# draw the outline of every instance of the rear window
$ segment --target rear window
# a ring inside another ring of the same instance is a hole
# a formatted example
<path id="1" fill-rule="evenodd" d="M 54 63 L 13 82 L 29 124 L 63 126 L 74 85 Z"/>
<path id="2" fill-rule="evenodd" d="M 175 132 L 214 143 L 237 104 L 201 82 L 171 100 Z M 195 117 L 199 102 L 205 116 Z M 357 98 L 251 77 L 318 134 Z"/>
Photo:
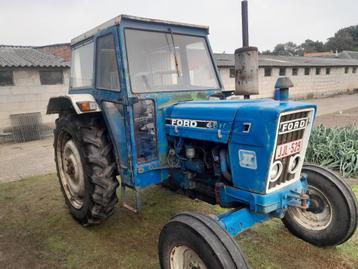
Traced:
<path id="1" fill-rule="evenodd" d="M 93 53 L 94 48 L 93 41 L 92 42 L 81 45 L 72 49 L 71 75 L 71 87 L 74 88 L 91 87 L 93 84 L 93 67 L 94 51 Z"/>

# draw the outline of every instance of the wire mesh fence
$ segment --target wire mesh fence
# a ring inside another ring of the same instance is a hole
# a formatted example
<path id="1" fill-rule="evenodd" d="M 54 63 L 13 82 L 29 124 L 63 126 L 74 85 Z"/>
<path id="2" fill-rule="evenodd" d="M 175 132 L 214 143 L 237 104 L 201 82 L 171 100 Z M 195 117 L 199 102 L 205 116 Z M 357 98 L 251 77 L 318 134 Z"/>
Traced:
<path id="1" fill-rule="evenodd" d="M 43 115 L 39 112 L 35 112 L 31 113 L 21 113 L 11 114 L 9 117 L 10 123 L 8 127 L 4 127 L 0 126 L 0 144 L 15 142 L 16 143 L 21 143 L 29 141 L 42 139 L 53 135 L 53 130 L 55 126 L 54 122 L 56 118 L 50 118 L 45 115 L 45 120 Z"/>
<path id="2" fill-rule="evenodd" d="M 12 129 L 13 141 L 19 143 L 28 141 L 41 139 L 41 133 L 42 117 L 40 112 L 35 112 L 33 113 L 28 113 L 10 114 L 10 120 Z"/>

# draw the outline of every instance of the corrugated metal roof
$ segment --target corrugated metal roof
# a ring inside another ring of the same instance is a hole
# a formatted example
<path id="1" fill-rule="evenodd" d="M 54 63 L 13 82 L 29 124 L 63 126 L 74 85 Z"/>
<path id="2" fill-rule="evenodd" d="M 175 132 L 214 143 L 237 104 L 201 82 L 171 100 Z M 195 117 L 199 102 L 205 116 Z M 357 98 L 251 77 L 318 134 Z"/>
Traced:
<path id="1" fill-rule="evenodd" d="M 71 65 L 62 59 L 53 55 L 45 53 L 30 47 L 18 46 L 0 46 L 0 67 L 68 67 Z"/>
<path id="2" fill-rule="evenodd" d="M 312 57 L 290 56 L 285 56 L 263 55 L 259 55 L 259 66 L 262 67 L 270 66 L 273 67 L 291 67 L 295 66 L 299 67 L 312 66 L 323 66 L 321 67 L 330 66 L 358 66 L 358 60 L 352 59 L 329 58 L 321 57 Z M 222 67 L 225 66 L 234 66 L 234 54 L 218 54 L 214 54 L 217 65 Z"/>

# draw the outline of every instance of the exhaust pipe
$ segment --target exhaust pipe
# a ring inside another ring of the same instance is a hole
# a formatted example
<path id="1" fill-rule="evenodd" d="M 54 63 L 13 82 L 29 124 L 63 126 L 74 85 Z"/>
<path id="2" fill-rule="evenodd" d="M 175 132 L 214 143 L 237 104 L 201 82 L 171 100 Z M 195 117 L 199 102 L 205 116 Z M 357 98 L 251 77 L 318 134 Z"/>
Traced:
<path id="1" fill-rule="evenodd" d="M 243 95 L 245 99 L 250 99 L 250 95 L 259 94 L 258 87 L 258 49 L 255 47 L 250 47 L 249 44 L 248 21 L 248 0 L 243 0 L 241 3 L 242 21 L 242 37 L 243 47 L 236 50 L 235 51 L 235 95 Z"/>

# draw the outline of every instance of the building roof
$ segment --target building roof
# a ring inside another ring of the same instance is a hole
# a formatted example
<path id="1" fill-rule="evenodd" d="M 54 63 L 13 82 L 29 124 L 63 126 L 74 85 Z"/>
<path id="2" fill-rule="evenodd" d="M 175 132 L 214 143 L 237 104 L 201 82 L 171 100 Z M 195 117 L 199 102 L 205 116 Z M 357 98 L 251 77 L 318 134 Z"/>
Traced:
<path id="1" fill-rule="evenodd" d="M 335 55 L 336 54 L 332 51 L 325 51 L 323 52 L 304 52 L 304 57 L 334 57 Z"/>
<path id="2" fill-rule="evenodd" d="M 71 40 L 71 45 L 73 45 L 84 40 L 89 38 L 93 36 L 97 33 L 107 28 L 117 25 L 119 25 L 122 19 L 134 20 L 135 21 L 149 22 L 163 24 L 181 26 L 196 28 L 200 28 L 203 29 L 208 30 L 208 26 L 198 25 L 178 22 L 163 20 L 146 18 L 129 15 L 122 14 L 88 31 L 76 37 Z"/>
<path id="3" fill-rule="evenodd" d="M 259 55 L 259 67 L 294 67 L 292 66 L 302 67 L 311 66 L 316 67 L 324 67 L 329 66 L 333 67 L 338 66 L 358 66 L 358 60 L 354 59 L 331 58 L 319 57 L 312 57 L 290 56 L 286 56 L 264 55 Z M 214 54 L 216 62 L 219 67 L 227 67 L 234 66 L 234 54 L 218 54 Z"/>
<path id="4" fill-rule="evenodd" d="M 0 46 L 0 67 L 68 67 L 71 65 L 63 59 L 50 54 L 45 53 L 31 47 L 19 46 Z"/>

